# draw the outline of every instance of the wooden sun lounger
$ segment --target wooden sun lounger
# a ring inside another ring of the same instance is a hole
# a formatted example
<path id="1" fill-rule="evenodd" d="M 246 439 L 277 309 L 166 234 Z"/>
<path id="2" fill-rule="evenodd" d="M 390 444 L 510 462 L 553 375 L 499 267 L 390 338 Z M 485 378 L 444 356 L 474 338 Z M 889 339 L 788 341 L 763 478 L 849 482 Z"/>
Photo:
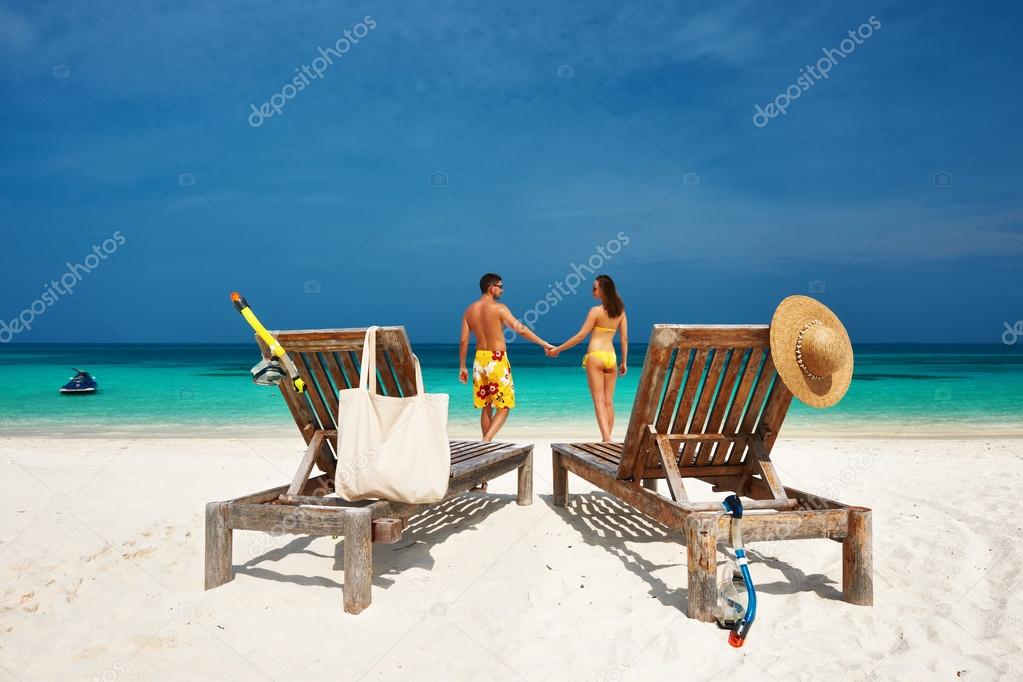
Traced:
<path id="1" fill-rule="evenodd" d="M 729 541 L 730 516 L 723 515 L 720 501 L 691 501 L 684 487 L 684 478 L 695 478 L 713 485 L 713 492 L 735 492 L 744 498 L 743 542 L 828 538 L 843 543 L 843 588 L 845 600 L 855 604 L 872 605 L 871 510 L 841 503 L 783 486 L 771 460 L 771 451 L 793 396 L 778 376 L 771 357 L 768 326 L 720 326 L 654 325 L 624 443 L 552 444 L 554 504 L 564 507 L 568 494 L 567 472 L 571 471 L 669 528 L 683 532 L 688 550 L 688 616 L 705 621 L 713 620 L 718 597 L 716 571 L 717 543 Z M 670 499 L 656 493 L 657 479 L 666 479 Z"/>
<path id="2" fill-rule="evenodd" d="M 278 332 L 274 334 L 293 358 L 308 389 L 298 395 L 286 381 L 280 384 L 281 391 L 308 447 L 291 483 L 222 502 L 210 502 L 206 507 L 205 589 L 212 589 L 232 580 L 232 536 L 234 530 L 253 530 L 287 534 L 344 536 L 343 610 L 358 614 L 371 603 L 372 543 L 397 543 L 408 524 L 408 517 L 434 506 L 377 501 L 345 502 L 333 493 L 338 433 L 336 421 L 339 389 L 357 387 L 365 329 Z M 451 476 L 445 501 L 511 470 L 518 469 L 518 505 L 532 504 L 532 445 L 457 440 L 451 442 Z M 380 327 L 377 334 L 378 393 L 403 397 L 415 393 L 415 376 L 410 346 L 403 327 Z M 256 337 L 265 359 L 270 356 L 267 347 Z"/>

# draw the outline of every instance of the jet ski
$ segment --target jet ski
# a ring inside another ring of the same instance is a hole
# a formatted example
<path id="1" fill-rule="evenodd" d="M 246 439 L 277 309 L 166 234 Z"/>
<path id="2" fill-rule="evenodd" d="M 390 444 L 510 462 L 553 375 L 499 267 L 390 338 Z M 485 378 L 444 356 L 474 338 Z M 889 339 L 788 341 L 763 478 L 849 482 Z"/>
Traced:
<path id="1" fill-rule="evenodd" d="M 98 389 L 97 383 L 94 377 L 86 371 L 73 368 L 76 373 L 69 381 L 60 388 L 61 394 L 89 394 L 96 393 Z"/>

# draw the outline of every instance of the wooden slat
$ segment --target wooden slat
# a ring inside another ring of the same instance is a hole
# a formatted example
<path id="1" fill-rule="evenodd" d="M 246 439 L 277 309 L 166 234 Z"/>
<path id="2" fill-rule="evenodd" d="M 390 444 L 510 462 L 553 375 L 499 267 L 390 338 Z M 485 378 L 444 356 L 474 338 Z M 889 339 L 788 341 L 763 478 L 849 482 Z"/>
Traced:
<path id="1" fill-rule="evenodd" d="M 651 334 L 625 439 L 623 454 L 618 470 L 618 479 L 632 479 L 638 472 L 641 476 L 644 463 L 640 457 L 642 444 L 646 436 L 647 425 L 653 424 L 667 369 L 666 365 L 672 351 L 674 333 L 661 331 L 656 324 Z"/>
<path id="2" fill-rule="evenodd" d="M 719 443 L 717 442 L 730 443 L 744 436 L 733 433 L 692 433 L 690 434 L 667 434 L 664 436 L 674 444 L 679 444 L 693 442 L 701 444 L 708 443 Z"/>
<path id="3" fill-rule="evenodd" d="M 751 434 L 762 409 L 765 397 L 775 375 L 773 360 L 768 354 L 761 372 L 756 382 L 752 395 L 738 431 L 741 434 Z M 734 443 L 726 460 L 729 464 L 741 463 L 747 444 L 747 438 L 742 438 Z"/>
<path id="4" fill-rule="evenodd" d="M 668 376 L 666 389 L 655 424 L 657 432 L 662 433 L 666 432 L 673 416 L 682 384 L 687 375 L 687 369 L 692 353 L 689 348 L 682 348 L 677 350 L 671 372 Z"/>
<path id="5" fill-rule="evenodd" d="M 701 391 L 699 400 L 687 433 L 700 433 L 704 432 L 710 406 L 716 392 L 720 375 L 726 354 L 723 349 L 718 348 L 714 350 L 713 358 Z M 680 460 L 684 466 L 692 463 L 696 453 L 697 443 L 691 441 L 684 444 Z"/>
<path id="6" fill-rule="evenodd" d="M 311 352 L 303 356 L 307 367 L 312 373 L 316 379 L 317 385 L 319 392 L 327 407 L 330 413 L 331 419 L 331 424 L 336 427 L 336 421 L 338 413 L 338 405 L 339 397 L 337 392 L 329 380 L 317 353 Z M 307 390 L 312 390 L 313 387 L 307 387 Z"/>
<path id="7" fill-rule="evenodd" d="M 451 460 L 452 464 L 466 462 L 498 450 L 508 445 L 504 443 L 479 443 L 478 446 L 461 452 L 457 455 L 452 455 Z"/>
<path id="8" fill-rule="evenodd" d="M 709 349 L 704 348 L 697 351 L 686 379 L 684 390 L 672 424 L 670 429 L 670 433 L 681 433 L 687 430 L 691 410 L 701 383 L 708 356 Z"/>
<path id="9" fill-rule="evenodd" d="M 296 495 L 300 494 L 311 473 L 312 469 L 320 450 L 323 446 L 324 442 L 324 437 L 322 432 L 317 432 L 308 445 L 306 452 L 301 461 L 292 482 L 287 491 L 287 495 Z"/>
<path id="10" fill-rule="evenodd" d="M 338 391 L 352 388 L 340 367 L 338 360 L 335 354 L 331 352 L 322 353 L 321 361 L 325 366 L 335 386 Z"/>
<path id="11" fill-rule="evenodd" d="M 733 476 L 741 476 L 745 471 L 745 465 L 709 465 L 703 466 L 691 465 L 684 467 L 678 467 L 683 478 L 713 478 L 718 479 Z M 658 479 L 666 477 L 663 469 L 647 470 L 645 478 L 656 478 Z"/>
<path id="12" fill-rule="evenodd" d="M 620 460 L 622 453 L 622 443 L 606 443 L 602 442 L 600 443 L 595 443 L 596 448 L 604 453 L 609 457 L 615 460 Z"/>
<path id="13" fill-rule="evenodd" d="M 401 395 L 391 369 L 390 363 L 388 362 L 387 355 L 383 349 L 378 347 L 377 350 L 377 369 L 379 377 L 382 381 L 386 391 L 386 395 L 394 397 L 400 397 Z"/>
<path id="14" fill-rule="evenodd" d="M 340 352 L 336 353 L 340 360 L 342 368 L 352 388 L 358 387 L 360 383 L 360 367 L 358 357 L 361 353 L 361 347 L 358 352 L 348 351 Z"/>
<path id="15" fill-rule="evenodd" d="M 416 395 L 416 389 L 412 353 L 408 338 L 404 328 L 400 327 L 384 334 L 387 344 L 387 348 L 398 383 L 404 396 Z"/>
<path id="16" fill-rule="evenodd" d="M 761 438 L 765 452 L 770 453 L 777 438 L 782 423 L 791 404 L 792 394 L 782 380 L 778 379 L 774 383 L 769 397 L 760 419 L 756 432 Z"/>
<path id="17" fill-rule="evenodd" d="M 739 375 L 739 369 L 743 363 L 745 351 L 741 349 L 733 349 L 728 360 L 728 365 L 716 396 L 704 431 L 709 434 L 720 434 L 724 415 Z M 716 442 L 700 443 L 696 453 L 696 464 L 705 465 L 712 463 L 712 456 L 717 444 Z"/>
<path id="18" fill-rule="evenodd" d="M 594 443 L 588 442 L 576 444 L 578 448 L 594 456 L 613 464 L 620 462 L 620 459 L 611 456 L 603 450 L 596 448 Z"/>
<path id="19" fill-rule="evenodd" d="M 779 479 L 759 434 L 755 434 L 750 440 L 750 457 L 756 461 L 756 469 L 776 500 L 786 498 L 785 490 Z M 744 479 L 740 485 L 740 490 L 744 490 L 746 481 L 744 475 Z"/>
<path id="20" fill-rule="evenodd" d="M 653 333 L 659 335 L 663 343 L 673 346 L 683 346 L 693 348 L 704 348 L 727 347 L 734 348 L 765 347 L 769 345 L 769 325 L 685 325 L 655 324 Z"/>
<path id="21" fill-rule="evenodd" d="M 673 500 L 677 502 L 688 502 L 688 497 L 686 493 L 675 455 L 675 451 L 665 437 L 652 432 L 650 436 L 656 439 L 660 459 L 667 481 L 670 494 Z"/>
<path id="22" fill-rule="evenodd" d="M 471 441 L 450 441 L 450 450 L 452 455 L 465 450 L 471 449 L 475 443 Z"/>
<path id="23" fill-rule="evenodd" d="M 728 409 L 728 413 L 721 428 L 722 432 L 727 433 L 734 432 L 742 415 L 754 381 L 758 374 L 768 350 L 755 348 L 750 350 L 749 356 L 738 388 L 731 404 Z M 716 446 L 712 459 L 713 464 L 724 462 L 728 453 L 731 444 L 722 443 Z"/>
<path id="24" fill-rule="evenodd" d="M 315 380 L 306 364 L 304 359 L 300 353 L 289 353 L 297 368 L 301 377 L 308 387 L 303 394 L 312 406 L 321 427 L 325 429 L 337 428 L 329 409 L 320 396 L 318 392 L 314 389 Z"/>

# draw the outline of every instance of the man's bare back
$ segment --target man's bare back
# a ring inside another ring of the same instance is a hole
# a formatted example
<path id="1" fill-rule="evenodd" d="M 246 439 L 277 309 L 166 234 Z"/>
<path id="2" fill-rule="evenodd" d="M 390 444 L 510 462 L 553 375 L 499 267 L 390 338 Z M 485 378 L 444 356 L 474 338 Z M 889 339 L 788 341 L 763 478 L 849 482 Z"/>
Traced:
<path id="1" fill-rule="evenodd" d="M 480 350 L 487 350 L 506 351 L 506 345 L 503 330 L 505 321 L 512 316 L 506 306 L 492 299 L 486 298 L 475 301 L 467 308 L 464 314 L 465 321 L 476 340 L 476 348 Z"/>

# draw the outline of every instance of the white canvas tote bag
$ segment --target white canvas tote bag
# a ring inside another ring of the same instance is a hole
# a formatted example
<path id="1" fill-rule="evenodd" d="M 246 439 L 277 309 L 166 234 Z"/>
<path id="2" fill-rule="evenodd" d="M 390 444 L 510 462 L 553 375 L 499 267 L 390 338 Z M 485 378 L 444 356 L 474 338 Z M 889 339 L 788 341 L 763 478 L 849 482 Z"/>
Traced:
<path id="1" fill-rule="evenodd" d="M 447 429 L 449 395 L 425 393 L 419 360 L 413 355 L 417 394 L 406 398 L 377 395 L 376 326 L 367 329 L 363 347 L 359 387 L 339 391 L 338 427 L 339 439 L 335 486 L 337 494 L 347 500 L 381 499 L 411 503 L 430 503 L 440 501 L 446 495 L 450 470 L 450 450 Z"/>

